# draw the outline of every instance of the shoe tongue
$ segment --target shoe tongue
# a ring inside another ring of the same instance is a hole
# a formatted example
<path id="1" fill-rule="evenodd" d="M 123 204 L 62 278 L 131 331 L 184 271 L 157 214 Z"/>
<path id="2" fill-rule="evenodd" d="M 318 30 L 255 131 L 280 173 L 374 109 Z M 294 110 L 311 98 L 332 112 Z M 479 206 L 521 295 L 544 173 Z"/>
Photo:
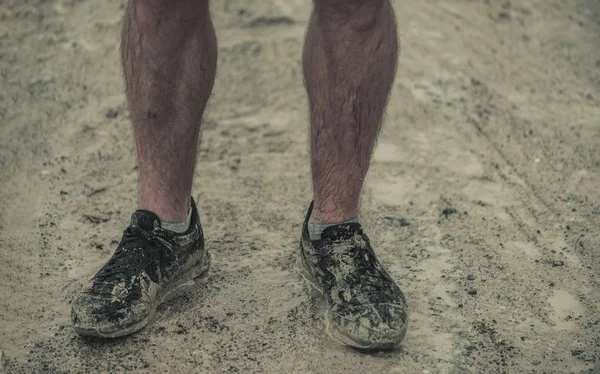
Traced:
<path id="1" fill-rule="evenodd" d="M 138 210 L 134 212 L 131 218 L 131 222 L 130 222 L 132 226 L 136 226 L 148 231 L 152 231 L 154 228 L 154 221 L 158 221 L 160 226 L 160 220 L 158 216 L 154 213 L 150 211 L 144 210 Z"/>
<path id="2" fill-rule="evenodd" d="M 321 235 L 321 239 L 339 240 L 343 240 L 351 238 L 354 234 L 362 232 L 362 227 L 360 223 L 356 222 L 350 223 L 344 223 L 331 226 L 324 229 Z"/>

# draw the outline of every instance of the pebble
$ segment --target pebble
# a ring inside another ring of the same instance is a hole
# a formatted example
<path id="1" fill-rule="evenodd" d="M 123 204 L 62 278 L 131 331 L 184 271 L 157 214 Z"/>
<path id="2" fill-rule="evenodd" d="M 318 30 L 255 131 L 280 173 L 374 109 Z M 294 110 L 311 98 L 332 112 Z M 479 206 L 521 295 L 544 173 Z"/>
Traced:
<path id="1" fill-rule="evenodd" d="M 6 367 L 6 358 L 5 354 L 3 350 L 0 350 L 0 371 L 4 371 Z"/>

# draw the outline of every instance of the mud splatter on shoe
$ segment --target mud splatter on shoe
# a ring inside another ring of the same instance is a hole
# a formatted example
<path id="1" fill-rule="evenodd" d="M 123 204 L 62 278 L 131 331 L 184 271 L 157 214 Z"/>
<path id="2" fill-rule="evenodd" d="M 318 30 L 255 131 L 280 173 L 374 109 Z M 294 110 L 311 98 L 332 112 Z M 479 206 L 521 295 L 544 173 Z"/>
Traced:
<path id="1" fill-rule="evenodd" d="M 81 335 L 105 337 L 118 337 L 133 333 L 143 328 L 152 320 L 159 305 L 185 286 L 193 285 L 193 280 L 207 275 L 211 257 L 204 247 L 204 240 L 196 206 L 192 199 L 192 214 L 190 227 L 187 232 L 180 234 L 161 229 L 159 218 L 151 211 L 137 210 L 132 216 L 130 226 L 125 230 L 121 241 L 112 257 L 87 284 L 81 294 L 74 300 L 71 314 L 75 331 Z"/>
<path id="2" fill-rule="evenodd" d="M 311 203 L 302 229 L 301 250 L 301 261 L 308 281 L 325 296 L 327 303 L 326 321 L 328 332 L 335 338 L 345 344 L 356 348 L 373 350 L 388 349 L 398 346 L 406 333 L 407 323 L 407 309 L 404 295 L 398 286 L 378 261 L 367 237 L 359 223 L 340 224 L 325 229 L 320 240 L 312 241 L 309 236 L 308 223 L 313 206 Z"/>

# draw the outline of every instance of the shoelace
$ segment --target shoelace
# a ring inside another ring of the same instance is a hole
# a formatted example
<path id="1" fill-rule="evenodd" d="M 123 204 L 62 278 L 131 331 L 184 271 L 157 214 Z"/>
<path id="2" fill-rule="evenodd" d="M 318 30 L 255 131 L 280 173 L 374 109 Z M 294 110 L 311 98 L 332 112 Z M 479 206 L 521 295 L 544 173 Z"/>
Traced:
<path id="1" fill-rule="evenodd" d="M 384 285 L 393 281 L 387 273 L 382 268 L 370 244 L 370 240 L 366 234 L 360 228 L 357 232 L 347 231 L 337 232 L 335 237 L 323 243 L 325 247 L 335 245 L 349 240 L 353 241 L 354 234 L 360 236 L 366 245 L 359 245 L 356 243 L 348 247 L 347 251 L 340 253 L 334 257 L 331 252 L 319 254 L 316 266 L 327 269 L 338 266 L 334 261 L 335 257 L 355 269 L 352 274 L 363 279 L 361 282 L 364 292 L 373 293 L 377 294 L 379 288 L 382 284 L 375 279 L 385 280 Z"/>
<path id="2" fill-rule="evenodd" d="M 102 281 L 107 280 L 120 273 L 124 273 L 125 269 L 134 270 L 138 270 L 142 268 L 152 256 L 151 251 L 156 248 L 156 242 L 152 235 L 138 227 L 134 226 L 130 226 L 125 230 L 120 244 L 108 263 L 100 270 L 96 277 L 97 281 Z M 139 253 L 140 249 L 144 253 Z M 163 251 L 157 251 L 160 253 Z"/>
<path id="3" fill-rule="evenodd" d="M 338 254 L 339 259 L 342 260 L 352 266 L 356 266 L 358 262 L 357 270 L 372 272 L 378 263 L 375 255 L 369 244 L 369 238 L 361 230 L 356 233 L 366 242 L 365 246 L 355 244 L 348 247 L 348 251 Z M 355 233 L 351 232 L 343 232 L 337 237 L 331 240 L 327 240 L 323 243 L 324 247 L 334 246 L 345 241 L 352 240 Z M 331 266 L 334 259 L 331 252 L 319 254 L 317 261 L 318 265 L 326 265 L 327 267 Z M 354 260 L 360 258 L 365 259 L 365 261 L 354 261 Z"/>

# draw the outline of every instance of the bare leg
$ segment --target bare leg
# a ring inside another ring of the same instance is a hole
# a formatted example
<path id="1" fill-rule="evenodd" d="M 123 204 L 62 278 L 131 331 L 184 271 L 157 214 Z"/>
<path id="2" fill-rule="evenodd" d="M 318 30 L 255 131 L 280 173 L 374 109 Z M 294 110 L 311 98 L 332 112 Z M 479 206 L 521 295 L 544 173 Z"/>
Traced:
<path id="1" fill-rule="evenodd" d="M 341 343 L 357 348 L 371 350 L 387 349 L 400 345 L 407 329 L 407 313 L 405 295 L 379 262 L 360 223 L 351 221 L 357 218 L 360 195 L 395 74 L 398 52 L 396 24 L 390 0 L 313 0 L 314 8 L 307 33 L 304 51 L 304 72 L 310 107 L 311 129 L 311 151 L 314 203 L 303 226 L 301 245 L 301 259 L 307 274 L 327 301 L 328 332 Z"/>
<path id="2" fill-rule="evenodd" d="M 134 129 L 139 168 L 139 208 L 154 211 L 163 222 L 178 222 L 185 221 L 189 207 L 197 150 L 200 134 L 200 121 L 211 92 L 216 72 L 217 52 L 216 36 L 210 16 L 208 0 L 130 0 L 123 29 L 121 47 L 127 97 Z"/>
<path id="3" fill-rule="evenodd" d="M 360 194 L 395 75 L 398 51 L 396 23 L 392 6 L 388 0 L 314 0 L 314 8 L 306 36 L 303 59 L 305 83 L 310 105 L 312 172 L 315 203 L 310 223 L 337 223 L 357 218 Z"/>
<path id="4" fill-rule="evenodd" d="M 147 325 L 155 315 L 157 307 L 169 293 L 206 274 L 210 264 L 210 256 L 204 246 L 204 238 L 197 212 L 190 199 L 202 115 L 214 82 L 217 56 L 216 37 L 209 14 L 208 0 L 129 0 L 124 23 L 121 47 L 127 97 L 134 130 L 139 169 L 139 210 L 132 215 L 131 221 L 113 255 L 88 283 L 73 302 L 71 316 L 75 331 L 82 335 L 111 338 L 132 334 Z M 160 229 L 155 228 L 156 216 L 163 222 L 174 223 Z"/>

